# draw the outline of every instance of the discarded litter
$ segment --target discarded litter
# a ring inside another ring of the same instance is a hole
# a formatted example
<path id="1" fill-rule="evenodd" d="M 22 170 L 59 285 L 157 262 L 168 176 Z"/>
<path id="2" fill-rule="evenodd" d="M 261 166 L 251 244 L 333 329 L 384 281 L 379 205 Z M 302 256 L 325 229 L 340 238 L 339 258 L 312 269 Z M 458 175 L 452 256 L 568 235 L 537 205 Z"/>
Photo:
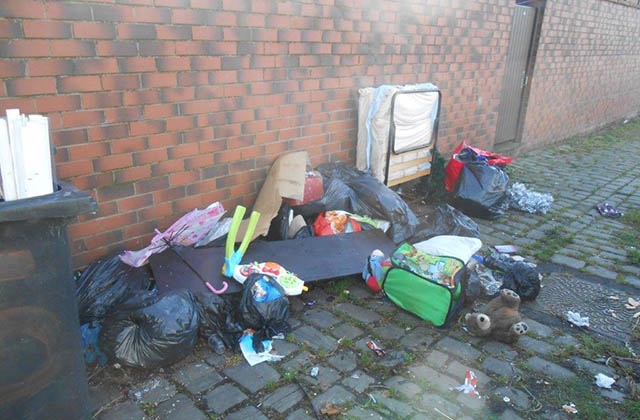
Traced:
<path id="1" fill-rule="evenodd" d="M 242 353 L 249 365 L 252 366 L 265 361 L 276 361 L 281 360 L 284 356 L 274 354 L 270 353 L 272 349 L 272 340 L 262 340 L 262 346 L 263 350 L 259 352 L 255 350 L 255 342 L 254 331 L 248 328 L 239 340 L 239 345 Z"/>
<path id="2" fill-rule="evenodd" d="M 195 244 L 207 236 L 217 223 L 220 218 L 224 215 L 225 211 L 222 205 L 218 202 L 214 202 L 206 208 L 202 210 L 196 209 L 186 214 L 180 218 L 164 232 L 156 230 L 156 234 L 152 239 L 149 246 L 137 251 L 126 251 L 119 257 L 123 262 L 134 267 L 140 267 L 146 264 L 151 255 L 162 252 L 168 247 L 168 243 L 181 246 L 189 246 Z"/>
<path id="3" fill-rule="evenodd" d="M 317 366 L 313 366 L 310 371 L 310 375 L 313 377 L 317 377 L 319 373 L 319 368 Z"/>
<path id="4" fill-rule="evenodd" d="M 518 250 L 517 246 L 513 245 L 496 245 L 492 247 L 498 252 L 508 254 L 512 254 L 518 251 Z"/>
<path id="5" fill-rule="evenodd" d="M 520 261 L 513 260 L 509 255 L 492 253 L 494 254 L 486 257 L 484 260 L 485 265 L 490 268 L 495 269 L 494 276 L 503 283 L 502 288 L 515 291 L 523 301 L 531 301 L 535 300 L 539 293 L 541 284 L 540 283 L 541 275 L 532 264 Z"/>
<path id="6" fill-rule="evenodd" d="M 437 207 L 432 215 L 428 216 L 424 227 L 416 233 L 415 237 L 424 238 L 428 238 L 440 235 L 454 235 L 458 236 L 480 238 L 479 228 L 476 222 L 457 209 L 447 204 L 444 204 Z"/>
<path id="7" fill-rule="evenodd" d="M 190 352 L 197 340 L 198 314 L 192 294 L 188 291 L 182 290 L 161 296 L 151 293 L 140 293 L 117 307 L 112 315 L 105 319 L 100 334 L 100 342 L 103 350 L 123 365 L 148 369 L 171 364 Z"/>
<path id="8" fill-rule="evenodd" d="M 291 296 L 300 294 L 304 291 L 308 290 L 303 281 L 280 265 L 280 264 L 273 262 L 269 262 L 259 263 L 255 262 L 249 264 L 237 265 L 234 270 L 233 278 L 241 284 L 245 282 L 249 275 L 257 273 L 270 275 L 275 277 L 277 282 L 284 288 L 286 295 Z"/>
<path id="9" fill-rule="evenodd" d="M 233 218 L 226 242 L 224 263 L 222 269 L 222 273 L 227 277 L 233 277 L 235 267 L 239 264 L 248 247 L 260 218 L 261 214 L 255 211 L 252 211 L 248 224 L 241 243 L 237 250 L 234 249 L 236 238 L 246 210 L 244 206 L 237 206 Z"/>
<path id="10" fill-rule="evenodd" d="M 570 403 L 562 406 L 563 410 L 568 413 L 571 414 L 577 414 L 578 412 L 578 410 L 576 408 L 574 403 Z"/>
<path id="11" fill-rule="evenodd" d="M 371 341 L 367 341 L 366 346 L 373 351 L 380 357 L 385 356 L 386 353 L 384 349 L 378 346 L 375 342 Z"/>
<path id="12" fill-rule="evenodd" d="M 569 311 L 566 313 L 567 319 L 568 321 L 574 325 L 581 327 L 589 327 L 589 318 L 588 316 L 584 317 L 579 314 L 581 313 Z"/>
<path id="13" fill-rule="evenodd" d="M 629 310 L 635 310 L 639 308 L 640 306 L 640 302 L 636 300 L 633 298 L 629 297 L 627 301 L 627 303 L 625 303 L 625 308 Z"/>
<path id="14" fill-rule="evenodd" d="M 99 321 L 111 313 L 114 307 L 139 291 L 146 290 L 149 286 L 149 274 L 146 269 L 132 267 L 120 261 L 119 256 L 115 255 L 104 260 L 97 260 L 84 270 L 77 282 L 76 294 L 80 323 L 82 324 L 94 321 Z"/>
<path id="15" fill-rule="evenodd" d="M 598 387 L 610 389 L 613 384 L 616 380 L 602 373 L 597 373 L 599 374 L 595 375 L 596 384 Z"/>
<path id="16" fill-rule="evenodd" d="M 466 394 L 474 396 L 481 398 L 481 395 L 476 391 L 478 380 L 476 374 L 470 370 L 465 371 L 465 379 L 464 384 L 462 384 L 450 389 L 460 391 Z"/>
<path id="17" fill-rule="evenodd" d="M 608 202 L 604 202 L 597 205 L 596 206 L 597 211 L 603 216 L 606 217 L 613 218 L 617 218 L 623 216 L 624 214 L 614 206 Z"/>
<path id="18" fill-rule="evenodd" d="M 507 192 L 508 196 L 509 207 L 518 210 L 534 214 L 539 213 L 546 214 L 551 207 L 554 200 L 551 194 L 535 192 L 527 188 L 524 184 L 515 182 L 511 185 Z"/>
<path id="19" fill-rule="evenodd" d="M 340 407 L 334 404 L 328 402 L 320 409 L 320 413 L 327 416 L 332 416 L 337 415 L 341 413 L 341 411 Z"/>

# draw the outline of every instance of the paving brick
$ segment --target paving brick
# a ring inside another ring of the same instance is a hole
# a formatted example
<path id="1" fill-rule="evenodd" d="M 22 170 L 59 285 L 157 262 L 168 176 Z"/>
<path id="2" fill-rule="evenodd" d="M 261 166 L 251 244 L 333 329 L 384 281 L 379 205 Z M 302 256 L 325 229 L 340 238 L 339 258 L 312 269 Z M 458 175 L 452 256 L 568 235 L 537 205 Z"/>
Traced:
<path id="1" fill-rule="evenodd" d="M 281 367 L 286 371 L 296 372 L 306 367 L 311 365 L 313 363 L 311 354 L 307 351 L 303 351 L 290 360 L 283 363 Z"/>
<path id="2" fill-rule="evenodd" d="M 277 354 L 286 357 L 293 353 L 299 349 L 298 345 L 285 340 L 273 340 L 272 343 L 273 351 Z"/>
<path id="3" fill-rule="evenodd" d="M 520 348 L 535 352 L 541 355 L 548 355 L 554 351 L 556 347 L 550 344 L 540 340 L 535 339 L 531 337 L 525 335 L 525 336 L 520 337 L 517 344 Z"/>
<path id="4" fill-rule="evenodd" d="M 616 375 L 616 371 L 611 367 L 585 359 L 575 356 L 577 357 L 572 357 L 570 361 L 572 365 L 579 370 L 585 371 L 592 376 L 594 376 L 600 373 L 604 374 L 610 377 L 614 377 Z"/>
<path id="5" fill-rule="evenodd" d="M 406 348 L 420 350 L 428 348 L 433 341 L 434 341 L 434 337 L 431 335 L 430 330 L 424 327 L 419 327 L 417 328 L 413 328 L 406 332 L 404 336 L 400 339 L 400 343 Z"/>
<path id="6" fill-rule="evenodd" d="M 300 343 L 305 344 L 316 350 L 321 350 L 331 352 L 336 350 L 338 346 L 337 341 L 333 338 L 322 333 L 316 329 L 310 326 L 303 326 L 293 331 L 295 340 Z"/>
<path id="7" fill-rule="evenodd" d="M 406 418 L 415 412 L 410 405 L 406 403 L 393 398 L 388 397 L 384 393 L 379 391 L 376 391 L 371 393 L 378 403 L 384 406 L 393 413 L 397 415 L 401 418 Z"/>
<path id="8" fill-rule="evenodd" d="M 304 374 L 300 376 L 300 380 L 311 386 L 317 386 L 323 389 L 327 389 L 340 380 L 341 376 L 339 372 L 332 368 L 323 364 L 314 364 L 313 366 L 318 368 L 318 376 L 311 376 L 311 371 L 312 370 L 308 369 L 302 373 Z"/>
<path id="9" fill-rule="evenodd" d="M 358 393 L 362 393 L 371 385 L 375 382 L 374 378 L 368 375 L 364 372 L 360 370 L 357 370 L 342 380 L 342 384 Z"/>
<path id="10" fill-rule="evenodd" d="M 557 346 L 566 346 L 573 347 L 578 346 L 580 342 L 574 337 L 570 335 L 564 335 L 557 337 L 553 340 Z"/>
<path id="11" fill-rule="evenodd" d="M 348 316 L 364 324 L 365 325 L 369 325 L 381 319 L 381 315 L 371 310 L 364 308 L 351 303 L 341 303 L 335 306 L 336 310 L 343 313 Z"/>
<path id="12" fill-rule="evenodd" d="M 156 377 L 157 378 L 152 378 L 139 385 L 134 387 L 129 391 L 129 395 L 137 401 L 144 403 L 158 404 L 159 403 L 169 399 L 176 394 L 176 387 L 164 378 Z"/>
<path id="13" fill-rule="evenodd" d="M 448 355 L 437 350 L 432 350 L 429 354 L 426 359 L 427 363 L 436 368 L 444 366 L 447 362 L 449 358 L 449 356 Z"/>
<path id="14" fill-rule="evenodd" d="M 430 392 L 425 392 L 422 396 L 420 406 L 424 408 L 427 412 L 427 418 L 434 419 L 442 417 L 442 412 L 449 417 L 457 419 L 461 417 L 461 408 L 457 405 L 447 400 L 441 396 Z M 447 390 L 448 393 L 452 392 Z"/>
<path id="15" fill-rule="evenodd" d="M 254 393 L 262 389 L 270 383 L 276 383 L 280 378 L 280 374 L 266 362 L 261 363 L 251 367 L 248 363 L 243 362 L 224 370 L 225 375 L 232 379 L 237 383 L 246 388 L 249 392 Z"/>
<path id="16" fill-rule="evenodd" d="M 587 265 L 584 269 L 588 272 L 594 275 L 607 279 L 611 280 L 615 280 L 617 278 L 617 274 L 616 272 L 603 267 L 598 266 L 594 265 Z"/>
<path id="17" fill-rule="evenodd" d="M 180 420 L 185 419 L 204 420 L 208 418 L 201 412 L 187 396 L 183 394 L 177 394 L 171 399 L 159 404 L 153 412 L 160 418 L 164 420 Z"/>
<path id="18" fill-rule="evenodd" d="M 494 341 L 487 341 L 482 347 L 485 353 L 489 354 L 497 358 L 502 359 L 509 361 L 515 360 L 519 353 L 512 347 L 506 344 L 500 342 Z"/>
<path id="19" fill-rule="evenodd" d="M 468 408 L 475 411 L 479 411 L 485 407 L 485 399 L 471 394 L 460 393 L 455 400 Z"/>
<path id="20" fill-rule="evenodd" d="M 345 413 L 346 418 L 352 419 L 363 420 L 385 420 L 389 418 L 388 416 L 384 416 L 376 411 L 372 409 L 366 409 L 362 407 L 354 407 L 350 409 Z"/>
<path id="21" fill-rule="evenodd" d="M 173 374 L 173 379 L 184 386 L 186 390 L 192 394 L 198 394 L 211 388 L 223 380 L 222 376 L 210 366 L 204 363 L 196 363 L 180 370 Z"/>
<path id="22" fill-rule="evenodd" d="M 120 404 L 109 410 L 102 413 L 98 416 L 98 419 L 103 420 L 138 420 L 147 418 L 144 411 L 136 404 L 132 401 L 127 401 L 121 404 Z"/>
<path id="23" fill-rule="evenodd" d="M 225 384 L 215 388 L 204 396 L 204 401 L 206 401 L 208 407 L 216 414 L 220 414 L 232 407 L 244 401 L 248 398 L 241 390 L 231 384 Z"/>
<path id="24" fill-rule="evenodd" d="M 531 333 L 544 338 L 548 338 L 553 336 L 554 332 L 552 328 L 548 326 L 529 318 L 524 318 L 523 321 L 526 322 L 529 328 L 529 333 Z"/>
<path id="25" fill-rule="evenodd" d="M 354 395 L 339 385 L 336 385 L 312 399 L 312 404 L 317 412 L 326 404 L 333 404 L 337 406 L 342 406 L 347 403 L 352 401 L 356 398 Z"/>
<path id="26" fill-rule="evenodd" d="M 547 375 L 554 379 L 570 379 L 576 376 L 573 372 L 563 367 L 535 356 L 526 361 L 526 365 L 531 369 L 541 374 Z"/>
<path id="27" fill-rule="evenodd" d="M 579 269 L 583 268 L 586 264 L 585 262 L 565 255 L 559 254 L 553 254 L 551 261 L 554 263 L 568 266 L 575 269 Z"/>
<path id="28" fill-rule="evenodd" d="M 345 323 L 340 325 L 339 325 L 330 330 L 331 334 L 339 339 L 344 337 L 351 340 L 360 336 L 365 332 L 357 327 L 356 327 L 349 323 Z"/>
<path id="29" fill-rule="evenodd" d="M 461 342 L 448 337 L 445 337 L 436 343 L 435 348 L 445 353 L 459 357 L 466 360 L 477 360 L 481 356 L 481 352 L 471 346 L 470 344 Z"/>
<path id="30" fill-rule="evenodd" d="M 300 408 L 289 414 L 286 418 L 286 420 L 312 420 L 316 419 L 315 415 L 311 409 Z"/>
<path id="31" fill-rule="evenodd" d="M 490 357 L 486 357 L 482 364 L 482 368 L 489 372 L 493 373 L 502 377 L 508 377 L 516 375 L 521 375 L 521 370 L 517 368 L 512 364 L 508 362 L 489 356 Z"/>
<path id="32" fill-rule="evenodd" d="M 338 352 L 327 359 L 328 363 L 341 372 L 347 372 L 351 371 L 357 367 L 357 359 L 356 354 L 349 350 L 344 350 Z"/>
<path id="33" fill-rule="evenodd" d="M 251 406 L 247 406 L 238 410 L 225 415 L 225 420 L 244 420 L 248 419 L 255 420 L 253 419 L 260 420 L 266 420 L 268 419 L 260 410 L 255 407 Z"/>
<path id="34" fill-rule="evenodd" d="M 302 319 L 318 328 L 325 329 L 329 328 L 339 323 L 341 320 L 329 312 L 319 309 L 312 309 L 303 313 Z"/>
<path id="35" fill-rule="evenodd" d="M 285 386 L 284 386 L 269 394 L 263 399 L 263 404 L 265 408 L 271 409 L 281 413 L 283 413 L 289 410 L 304 398 L 304 393 L 297 384 L 290 384 Z"/>
<path id="36" fill-rule="evenodd" d="M 459 381 L 445 374 L 441 373 L 426 365 L 417 365 L 409 368 L 410 375 L 413 375 L 414 380 L 420 383 L 427 383 L 442 392 L 449 392 L 451 388 L 460 384 Z"/>
<path id="37" fill-rule="evenodd" d="M 384 340 L 389 342 L 398 340 L 404 336 L 405 332 L 404 328 L 393 324 L 387 324 L 376 327 L 375 331 L 377 336 L 381 337 Z"/>
<path id="38" fill-rule="evenodd" d="M 401 376 L 394 376 L 385 381 L 385 385 L 395 390 L 401 394 L 407 399 L 411 399 L 416 396 L 422 392 L 420 386 Z"/>
<path id="39" fill-rule="evenodd" d="M 530 399 L 528 394 L 516 388 L 512 387 L 500 387 L 490 392 L 498 401 L 503 400 L 505 397 L 509 399 L 509 405 L 513 404 L 517 409 L 522 410 L 527 410 L 530 406 Z"/>

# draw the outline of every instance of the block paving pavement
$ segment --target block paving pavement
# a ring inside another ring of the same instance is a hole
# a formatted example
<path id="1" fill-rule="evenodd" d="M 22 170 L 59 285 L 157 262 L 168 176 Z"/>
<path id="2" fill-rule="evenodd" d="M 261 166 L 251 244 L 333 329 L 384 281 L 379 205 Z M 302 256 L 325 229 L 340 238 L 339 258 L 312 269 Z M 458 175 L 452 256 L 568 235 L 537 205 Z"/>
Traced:
<path id="1" fill-rule="evenodd" d="M 636 395 L 634 375 L 628 381 L 620 367 L 625 359 L 638 379 L 638 358 L 619 358 L 620 364 L 610 363 L 612 359 L 578 349 L 590 349 L 589 337 L 622 347 L 632 347 L 633 313 L 621 307 L 627 297 L 639 298 L 640 267 L 629 262 L 627 250 L 617 242 L 615 233 L 630 228 L 621 220 L 601 217 L 593 206 L 607 200 L 625 212 L 640 208 L 640 121 L 633 121 L 623 126 L 517 157 L 508 169 L 512 182 L 521 182 L 536 191 L 552 193 L 555 201 L 549 214 L 530 214 L 510 210 L 498 220 L 477 220 L 485 248 L 499 244 L 514 244 L 520 248 L 519 254 L 532 259 L 546 251 L 546 262 L 539 261 L 544 276 L 540 302 L 524 303 L 521 309 L 531 332 L 512 346 L 467 335 L 460 320 L 448 329 L 434 328 L 380 296 L 374 296 L 357 277 L 312 285 L 310 292 L 290 299 L 292 333 L 283 340 L 274 340 L 274 350 L 284 359 L 250 367 L 239 353 L 215 354 L 202 344 L 174 366 L 147 372 L 119 368 L 89 369 L 92 406 L 95 419 L 303 419 L 326 418 L 365 419 L 545 419 L 596 418 L 603 408 L 607 418 L 640 418 L 638 412 L 629 411 L 628 405 Z M 569 325 L 562 313 L 577 304 L 597 321 L 594 331 Z M 451 390 L 462 383 L 468 369 L 477 374 L 480 397 Z M 415 199 L 408 201 L 425 224 L 433 207 L 427 200 Z M 598 372 L 617 379 L 612 389 L 598 388 L 593 381 Z M 598 302 L 616 306 L 615 312 L 599 309 L 591 314 L 593 294 Z M 386 355 L 380 358 L 366 346 L 370 339 L 386 349 Z M 568 400 L 567 386 L 579 389 L 583 398 Z M 561 407 L 573 403 L 578 414 L 570 414 Z M 568 284 L 566 295 L 558 291 L 563 281 Z M 619 324 L 618 330 L 607 331 L 607 324 Z M 547 239 L 554 235 L 565 239 L 551 243 Z M 312 367 L 318 367 L 318 376 L 309 374 Z M 553 296 L 543 297 L 548 288 Z"/>

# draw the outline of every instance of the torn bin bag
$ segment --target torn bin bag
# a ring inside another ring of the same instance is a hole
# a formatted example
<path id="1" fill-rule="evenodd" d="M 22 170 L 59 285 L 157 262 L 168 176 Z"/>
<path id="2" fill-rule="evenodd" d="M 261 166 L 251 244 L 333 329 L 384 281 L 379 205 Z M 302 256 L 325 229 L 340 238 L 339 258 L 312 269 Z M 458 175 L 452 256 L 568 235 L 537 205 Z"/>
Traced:
<path id="1" fill-rule="evenodd" d="M 190 352 L 197 341 L 198 323 L 198 313 L 192 293 L 183 289 L 161 296 L 147 294 L 139 295 L 117 307 L 113 315 L 105 319 L 100 336 L 101 347 L 112 358 L 124 365 L 139 368 L 150 369 L 171 364 L 186 356 Z"/>

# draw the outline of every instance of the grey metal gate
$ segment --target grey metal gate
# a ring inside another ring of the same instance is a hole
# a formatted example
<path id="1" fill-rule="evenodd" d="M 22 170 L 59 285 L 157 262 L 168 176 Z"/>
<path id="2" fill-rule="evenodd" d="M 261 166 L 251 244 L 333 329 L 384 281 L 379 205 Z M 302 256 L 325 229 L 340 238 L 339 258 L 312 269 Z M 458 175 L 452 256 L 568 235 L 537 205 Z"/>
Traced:
<path id="1" fill-rule="evenodd" d="M 527 6 L 517 5 L 515 9 L 513 22 L 507 54 L 506 64 L 498 116 L 495 146 L 517 140 L 520 117 L 522 113 L 523 96 L 528 80 L 527 72 L 531 50 L 536 14 L 536 8 Z"/>

